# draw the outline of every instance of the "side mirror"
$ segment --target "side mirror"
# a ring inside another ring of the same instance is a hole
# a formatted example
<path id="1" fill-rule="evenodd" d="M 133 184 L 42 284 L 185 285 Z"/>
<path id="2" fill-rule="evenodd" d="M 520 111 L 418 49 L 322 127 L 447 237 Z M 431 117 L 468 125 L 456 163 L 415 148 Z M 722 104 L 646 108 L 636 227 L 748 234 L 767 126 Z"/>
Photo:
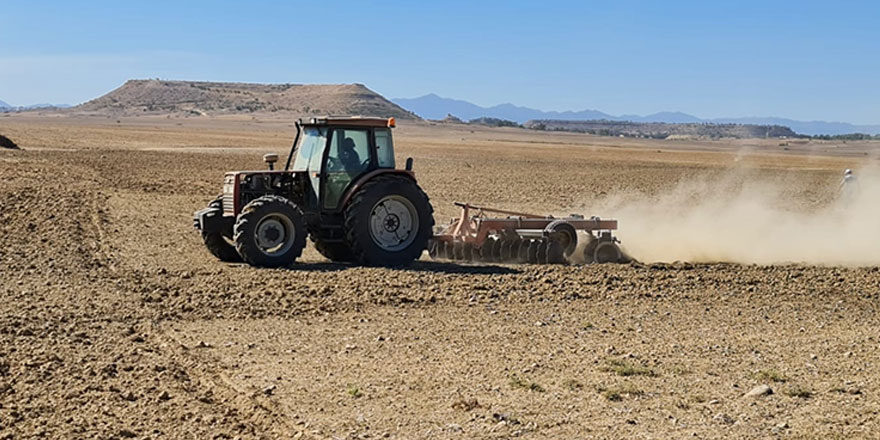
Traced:
<path id="1" fill-rule="evenodd" d="M 263 160 L 268 164 L 269 170 L 274 170 L 274 163 L 278 161 L 278 155 L 274 153 L 268 153 L 263 156 Z"/>

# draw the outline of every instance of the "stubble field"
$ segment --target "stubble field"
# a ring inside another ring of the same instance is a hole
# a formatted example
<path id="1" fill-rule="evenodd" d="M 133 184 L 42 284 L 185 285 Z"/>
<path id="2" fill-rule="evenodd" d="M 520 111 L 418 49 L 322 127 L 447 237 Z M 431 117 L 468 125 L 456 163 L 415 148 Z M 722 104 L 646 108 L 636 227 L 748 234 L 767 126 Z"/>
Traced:
<path id="1" fill-rule="evenodd" d="M 363 268 L 327 263 L 312 248 L 291 268 L 269 270 L 213 261 L 191 225 L 191 214 L 218 193 L 223 171 L 259 168 L 263 152 L 286 153 L 294 131 L 289 121 L 247 119 L 83 118 L 13 116 L 0 118 L 0 131 L 25 149 L 0 154 L 0 438 L 872 438 L 880 431 L 879 314 L 880 275 L 874 235 L 851 238 L 824 223 L 861 228 L 833 205 L 842 168 L 871 169 L 875 144 L 785 143 L 778 140 L 653 141 L 461 126 L 404 125 L 395 131 L 398 161 L 413 156 L 419 182 L 432 199 L 438 225 L 456 215 L 453 200 L 528 211 L 620 217 L 623 245 L 639 262 L 623 265 L 459 265 L 423 260 L 406 269 Z M 760 384 L 774 391 L 763 397 L 743 396 Z M 742 199 L 772 201 L 772 207 L 743 205 Z M 837 242 L 816 237 L 819 230 L 841 237 Z"/>

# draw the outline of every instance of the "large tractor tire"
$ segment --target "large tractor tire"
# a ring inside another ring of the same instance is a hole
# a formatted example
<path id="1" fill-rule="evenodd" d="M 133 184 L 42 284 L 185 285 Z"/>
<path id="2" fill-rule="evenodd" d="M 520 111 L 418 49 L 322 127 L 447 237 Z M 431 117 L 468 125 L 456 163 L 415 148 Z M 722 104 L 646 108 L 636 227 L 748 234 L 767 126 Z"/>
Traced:
<path id="1" fill-rule="evenodd" d="M 244 261 L 254 266 L 279 267 L 290 265 L 300 256 L 306 243 L 307 232 L 302 211 L 293 202 L 281 196 L 267 195 L 256 199 L 245 205 L 237 219 L 234 228 L 234 240 L 237 251 Z"/>
<path id="2" fill-rule="evenodd" d="M 231 241 L 231 237 L 226 236 L 219 232 L 205 232 L 203 231 L 201 235 L 204 243 L 206 247 L 213 256 L 224 262 L 241 262 L 242 260 Z M 222 196 L 219 196 L 208 204 L 208 208 L 217 209 L 217 215 L 222 215 Z"/>
<path id="3" fill-rule="evenodd" d="M 372 266 L 404 266 L 419 258 L 432 237 L 433 223 L 433 210 L 427 196 L 415 182 L 406 177 L 393 175 L 376 176 L 355 193 L 346 207 L 344 224 L 346 241 L 354 256 L 354 261 L 360 264 Z"/>

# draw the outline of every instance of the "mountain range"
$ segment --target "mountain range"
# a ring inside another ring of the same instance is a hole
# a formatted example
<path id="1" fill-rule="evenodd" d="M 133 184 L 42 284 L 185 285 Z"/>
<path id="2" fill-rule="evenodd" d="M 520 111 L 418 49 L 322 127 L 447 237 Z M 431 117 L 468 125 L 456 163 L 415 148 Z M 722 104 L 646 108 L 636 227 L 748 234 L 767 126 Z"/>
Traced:
<path id="1" fill-rule="evenodd" d="M 36 104 L 25 106 L 13 106 L 1 100 L 0 101 L 0 112 L 22 111 L 27 110 L 45 109 L 52 108 L 69 108 L 72 106 L 65 104 Z"/>
<path id="2" fill-rule="evenodd" d="M 545 111 L 506 103 L 489 107 L 484 107 L 462 100 L 441 97 L 435 94 L 430 94 L 415 98 L 402 98 L 390 99 L 394 103 L 427 119 L 440 120 L 451 114 L 465 120 L 488 117 L 510 120 L 521 124 L 531 120 L 596 120 L 674 123 L 694 123 L 779 125 L 788 127 L 800 134 L 810 135 L 862 133 L 875 135 L 880 134 L 880 125 L 858 125 L 842 122 L 810 121 L 800 121 L 776 117 L 750 117 L 706 119 L 680 112 L 661 112 L 643 116 L 630 114 L 617 116 L 590 109 L 578 111 Z"/>

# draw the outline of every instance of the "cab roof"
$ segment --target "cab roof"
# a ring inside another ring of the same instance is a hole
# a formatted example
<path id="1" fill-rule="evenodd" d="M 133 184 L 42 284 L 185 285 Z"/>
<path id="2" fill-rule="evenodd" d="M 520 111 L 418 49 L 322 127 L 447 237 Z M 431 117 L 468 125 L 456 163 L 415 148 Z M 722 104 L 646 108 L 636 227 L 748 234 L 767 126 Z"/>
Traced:
<path id="1" fill-rule="evenodd" d="M 298 120 L 299 124 L 303 126 L 332 126 L 336 125 L 343 126 L 384 127 L 395 127 L 396 123 L 394 117 L 386 118 L 355 116 L 325 116 L 321 117 L 303 118 Z"/>

